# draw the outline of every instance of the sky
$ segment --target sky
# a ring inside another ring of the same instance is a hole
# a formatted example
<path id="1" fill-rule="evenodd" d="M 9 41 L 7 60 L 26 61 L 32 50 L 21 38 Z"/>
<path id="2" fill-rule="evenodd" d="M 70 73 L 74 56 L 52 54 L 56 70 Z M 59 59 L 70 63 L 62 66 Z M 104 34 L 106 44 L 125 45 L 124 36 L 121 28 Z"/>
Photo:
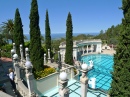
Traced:
<path id="1" fill-rule="evenodd" d="M 40 29 L 42 34 L 46 33 L 45 32 L 45 17 L 46 11 L 48 8 L 50 26 L 51 30 L 51 33 L 65 33 L 66 31 L 66 20 L 69 12 L 71 13 L 72 17 L 73 29 L 73 33 L 98 33 L 102 30 L 106 30 L 113 25 L 115 25 L 120 24 L 123 17 L 122 9 L 121 11 L 120 9 L 118 8 L 122 6 L 122 0 L 37 0 L 38 2 L 39 18 L 40 16 L 39 23 Z M 19 10 L 22 21 L 24 34 L 28 34 L 30 30 L 29 26 L 30 22 L 29 18 L 31 6 L 31 1 L 33 0 L 0 0 L 0 24 L 2 24 L 2 22 L 6 22 L 9 19 L 14 19 L 15 13 L 16 8 L 20 9 Z"/>

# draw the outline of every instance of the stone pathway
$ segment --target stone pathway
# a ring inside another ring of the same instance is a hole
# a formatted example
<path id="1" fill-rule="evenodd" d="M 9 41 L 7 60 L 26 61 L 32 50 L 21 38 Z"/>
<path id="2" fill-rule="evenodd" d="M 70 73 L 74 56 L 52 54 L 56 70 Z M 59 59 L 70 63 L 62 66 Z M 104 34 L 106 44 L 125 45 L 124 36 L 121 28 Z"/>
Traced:
<path id="1" fill-rule="evenodd" d="M 12 59 L 9 58 L 0 58 L 0 84 L 3 84 L 4 83 L 5 84 L 5 89 L 7 94 L 9 94 L 8 96 L 4 96 L 4 95 L 7 95 L 5 93 L 0 92 L 0 97 L 11 97 L 12 96 L 12 97 L 15 97 L 15 93 L 13 91 L 11 84 L 7 75 L 8 74 L 8 69 L 13 67 L 13 64 L 12 64 Z M 9 95 L 10 95 L 10 96 Z"/>

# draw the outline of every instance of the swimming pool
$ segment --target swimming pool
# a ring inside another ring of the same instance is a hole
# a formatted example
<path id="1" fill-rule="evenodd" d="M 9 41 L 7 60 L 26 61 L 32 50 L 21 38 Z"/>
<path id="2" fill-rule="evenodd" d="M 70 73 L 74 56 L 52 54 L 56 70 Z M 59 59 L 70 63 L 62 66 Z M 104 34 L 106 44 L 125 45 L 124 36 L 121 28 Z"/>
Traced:
<path id="1" fill-rule="evenodd" d="M 94 68 L 88 72 L 87 76 L 90 78 L 91 78 L 95 77 L 96 79 L 96 88 L 99 89 L 100 89 L 104 91 L 108 91 L 110 88 L 110 86 L 112 79 L 111 71 L 113 71 L 113 62 L 114 64 L 113 60 L 113 56 L 112 55 L 102 54 L 94 54 L 90 55 L 84 56 L 81 58 L 81 62 L 84 62 L 89 65 L 89 61 L 92 60 L 94 65 Z"/>

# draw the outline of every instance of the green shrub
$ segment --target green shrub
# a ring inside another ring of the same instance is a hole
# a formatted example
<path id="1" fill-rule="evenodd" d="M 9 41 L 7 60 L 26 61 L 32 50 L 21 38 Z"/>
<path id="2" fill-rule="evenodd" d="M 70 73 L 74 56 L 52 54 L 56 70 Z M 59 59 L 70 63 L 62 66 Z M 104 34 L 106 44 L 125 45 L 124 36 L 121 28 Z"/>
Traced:
<path id="1" fill-rule="evenodd" d="M 6 45 L 1 47 L 2 50 L 11 51 L 12 48 L 13 50 L 13 45 L 12 44 L 8 44 Z"/>
<path id="2" fill-rule="evenodd" d="M 26 41 L 25 43 L 24 41 L 25 48 L 28 47 L 28 49 L 30 45 L 30 41 Z"/>
<path id="3" fill-rule="evenodd" d="M 13 45 L 11 44 L 7 44 L 1 47 L 2 50 L 1 51 L 1 57 L 6 57 L 11 58 L 11 49 L 13 49 Z"/>
<path id="4" fill-rule="evenodd" d="M 1 53 L 1 57 L 4 57 L 11 58 L 11 52 L 9 51 L 2 51 Z"/>
<path id="5" fill-rule="evenodd" d="M 54 56 L 54 61 L 56 62 L 58 59 L 58 54 L 57 52 Z"/>

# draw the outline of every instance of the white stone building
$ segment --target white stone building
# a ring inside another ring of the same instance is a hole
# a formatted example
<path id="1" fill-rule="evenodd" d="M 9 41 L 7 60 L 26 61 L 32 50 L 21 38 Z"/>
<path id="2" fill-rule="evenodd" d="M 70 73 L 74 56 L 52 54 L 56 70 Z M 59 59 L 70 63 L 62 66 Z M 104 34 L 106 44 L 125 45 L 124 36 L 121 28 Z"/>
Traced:
<path id="1" fill-rule="evenodd" d="M 102 42 L 101 39 L 93 39 L 89 40 L 85 40 L 75 41 L 73 43 L 73 59 L 74 57 L 77 61 L 78 60 L 80 56 L 84 55 L 85 54 L 92 53 L 96 52 L 94 53 L 101 53 L 102 46 Z M 61 57 L 61 61 L 64 62 L 65 58 L 66 44 L 67 43 L 64 42 L 60 43 L 60 47 L 59 45 Z"/>

